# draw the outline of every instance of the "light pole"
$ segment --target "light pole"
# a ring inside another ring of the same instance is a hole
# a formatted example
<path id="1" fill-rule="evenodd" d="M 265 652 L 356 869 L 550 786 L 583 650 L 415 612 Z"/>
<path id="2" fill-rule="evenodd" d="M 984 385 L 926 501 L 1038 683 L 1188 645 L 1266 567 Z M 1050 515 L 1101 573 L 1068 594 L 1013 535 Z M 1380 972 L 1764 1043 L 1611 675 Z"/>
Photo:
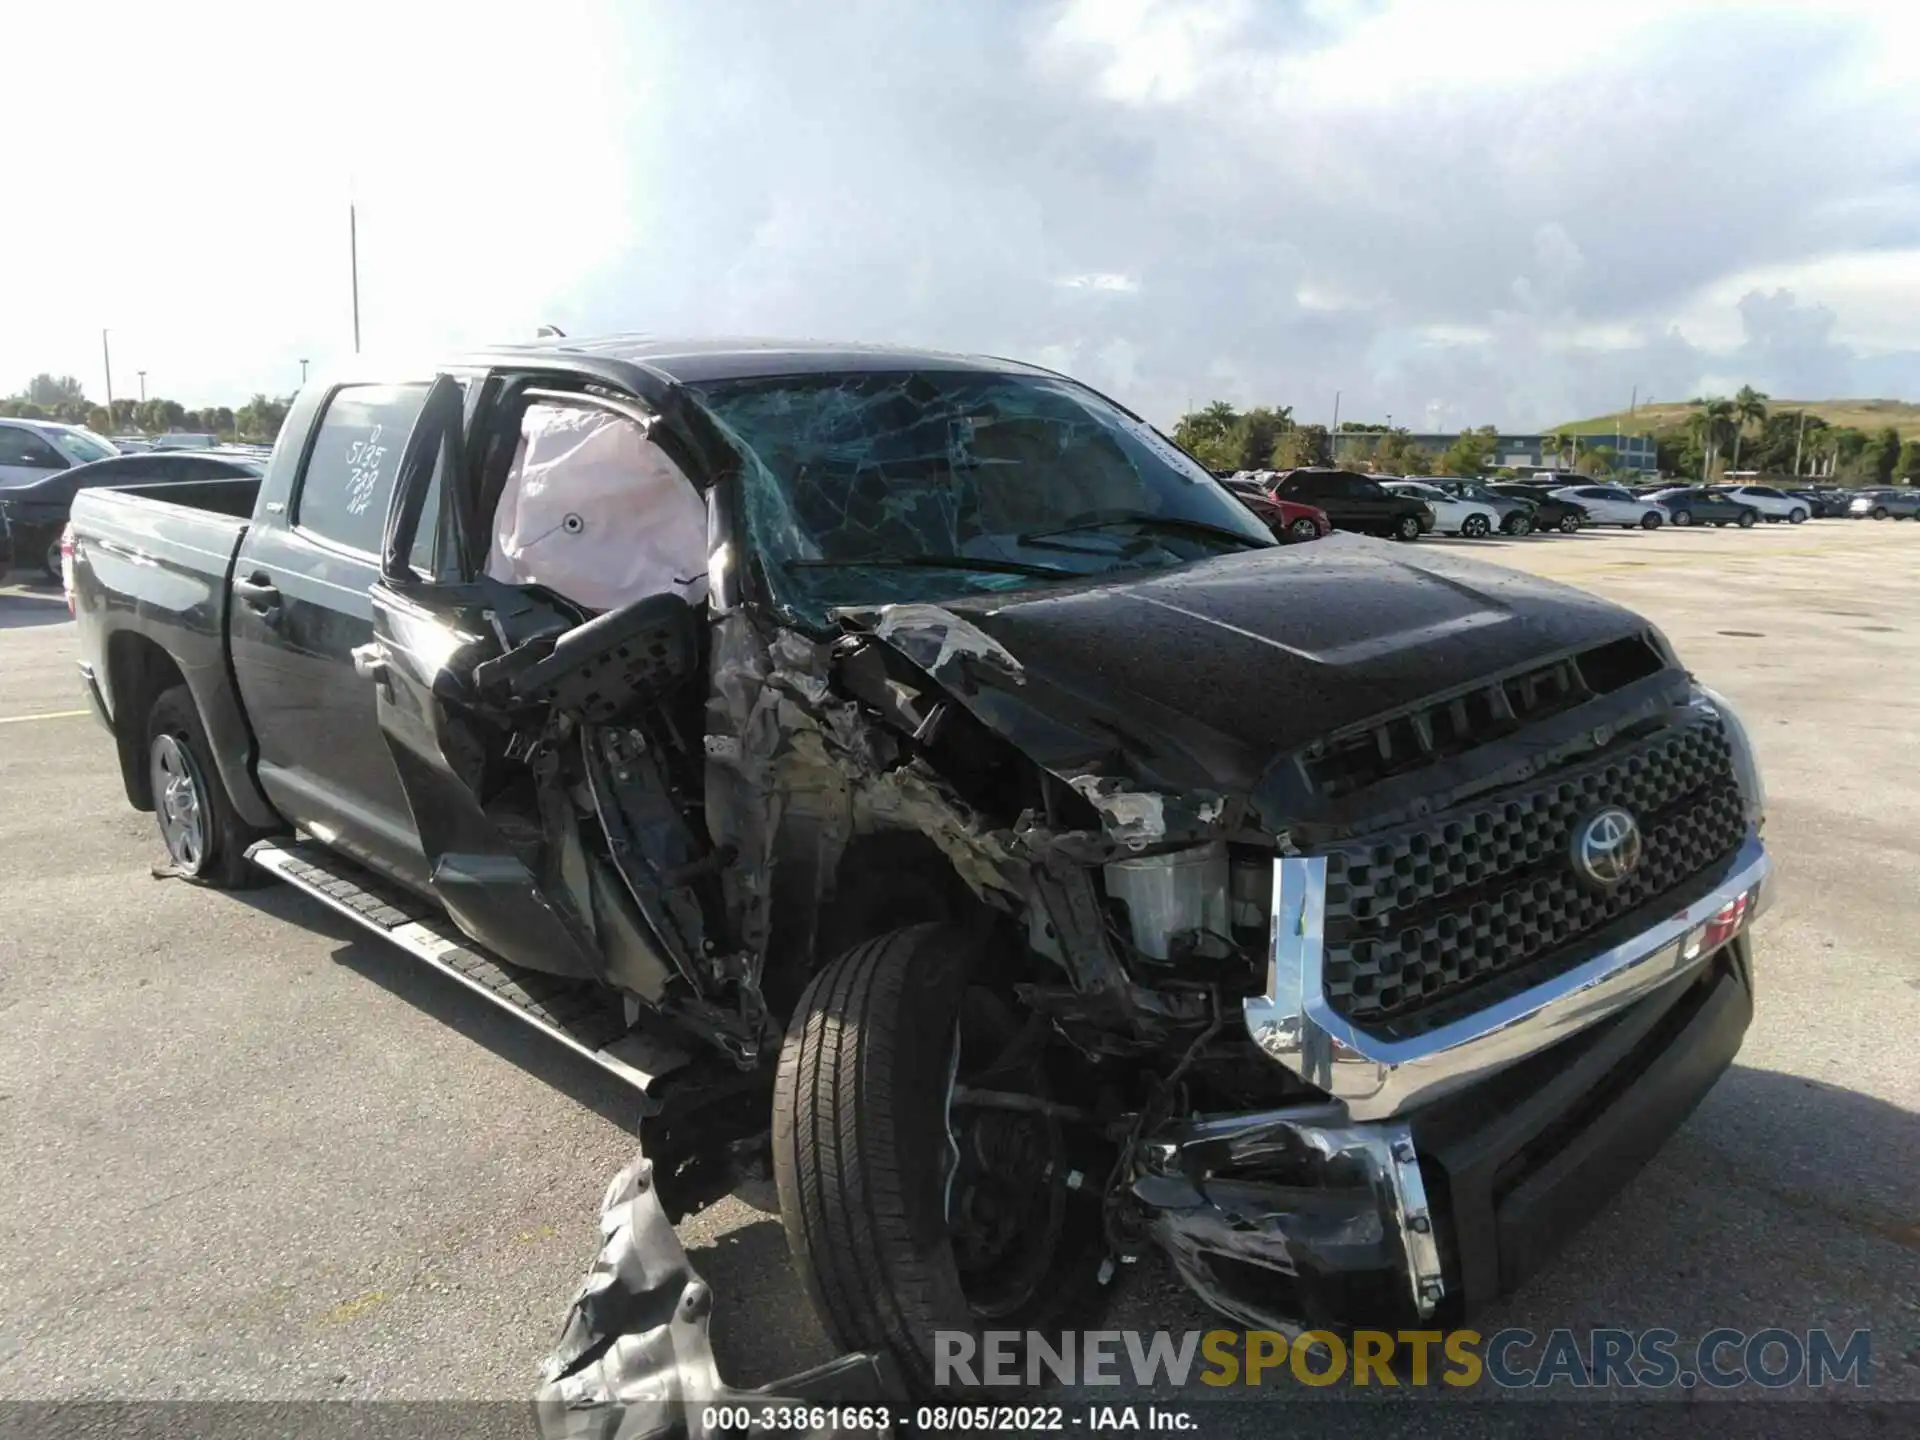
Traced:
<path id="1" fill-rule="evenodd" d="M 107 408 L 111 419 L 112 415 L 113 399 L 111 376 L 110 348 L 108 339 L 109 331 L 103 327 L 102 331 L 103 361 L 105 376 L 105 385 L 107 400 Z"/>
<path id="2" fill-rule="evenodd" d="M 309 360 L 303 357 L 298 362 L 301 368 L 301 383 L 303 387 L 306 384 Z"/>
<path id="3" fill-rule="evenodd" d="M 145 377 L 147 372 L 143 369 L 137 371 L 140 389 L 140 401 L 144 404 L 146 400 L 146 394 Z"/>
<path id="4" fill-rule="evenodd" d="M 350 230 L 350 266 L 354 354 L 360 354 L 360 344 L 359 294 L 357 260 L 357 208 L 350 200 L 349 212 Z"/>

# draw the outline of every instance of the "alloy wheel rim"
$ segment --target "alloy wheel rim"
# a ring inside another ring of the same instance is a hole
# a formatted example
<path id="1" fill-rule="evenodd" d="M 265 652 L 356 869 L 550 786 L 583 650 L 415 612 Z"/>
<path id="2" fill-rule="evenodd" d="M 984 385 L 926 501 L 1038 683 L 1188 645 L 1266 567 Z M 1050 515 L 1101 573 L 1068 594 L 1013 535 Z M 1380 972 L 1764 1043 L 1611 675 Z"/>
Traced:
<path id="1" fill-rule="evenodd" d="M 170 858 L 185 872 L 197 874 L 207 857 L 205 807 L 200 777 L 190 754 L 173 734 L 156 737 L 150 761 L 150 777 L 159 827 Z"/>

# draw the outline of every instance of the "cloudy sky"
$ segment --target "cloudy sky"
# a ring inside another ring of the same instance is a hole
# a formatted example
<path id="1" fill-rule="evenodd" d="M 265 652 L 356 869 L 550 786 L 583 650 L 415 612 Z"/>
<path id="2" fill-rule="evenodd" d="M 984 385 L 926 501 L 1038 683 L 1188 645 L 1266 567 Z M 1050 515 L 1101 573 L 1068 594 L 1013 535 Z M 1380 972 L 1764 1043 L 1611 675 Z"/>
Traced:
<path id="1" fill-rule="evenodd" d="M 74 373 L 102 395 L 101 327 L 111 327 L 114 384 L 202 404 L 293 388 L 303 355 L 319 365 L 351 351 L 346 208 L 358 205 L 364 345 L 407 353 L 562 328 L 877 339 L 1018 356 L 1068 369 L 1167 423 L 1191 401 L 1292 404 L 1303 419 L 1383 417 L 1420 428 L 1528 426 L 1751 382 L 1779 396 L 1920 396 L 1920 5 L 1448 0 L 633 0 L 503 5 L 91 6 L 74 2 L 9 13 L 9 75 L 0 104 L 16 203 L 0 226 L 0 393 L 42 368 Z"/>

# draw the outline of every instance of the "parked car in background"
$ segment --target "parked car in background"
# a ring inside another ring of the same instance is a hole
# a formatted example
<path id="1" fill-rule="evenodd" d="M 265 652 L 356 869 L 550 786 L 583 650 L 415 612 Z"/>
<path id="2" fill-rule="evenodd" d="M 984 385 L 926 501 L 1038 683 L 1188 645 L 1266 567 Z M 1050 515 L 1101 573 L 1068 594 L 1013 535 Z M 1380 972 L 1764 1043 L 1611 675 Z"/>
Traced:
<path id="1" fill-rule="evenodd" d="M 18 569 L 42 568 L 49 579 L 61 580 L 60 540 L 76 495 L 83 490 L 101 486 L 233 478 L 258 478 L 266 470 L 263 462 L 252 456 L 222 450 L 175 454 L 151 453 L 120 455 L 44 476 L 34 481 L 0 490 L 0 513 L 13 544 L 11 563 Z"/>
<path id="2" fill-rule="evenodd" d="M 1855 492 L 1834 487 L 1800 489 L 1788 492 L 1807 502 L 1812 518 L 1843 518 L 1847 515 Z"/>
<path id="3" fill-rule="evenodd" d="M 1269 491 L 1278 498 L 1315 506 L 1325 512 L 1336 528 L 1390 537 L 1402 541 L 1414 541 L 1436 521 L 1432 511 L 1422 500 L 1389 492 L 1373 477 L 1350 471 L 1315 467 L 1279 472 Z"/>
<path id="4" fill-rule="evenodd" d="M 217 435 L 203 433 L 175 432 L 158 435 L 152 438 L 151 447 L 156 450 L 201 450 L 219 447 L 220 441 Z"/>
<path id="5" fill-rule="evenodd" d="M 116 435 L 110 438 L 117 449 L 124 454 L 147 452 L 155 448 L 152 439 L 144 435 Z"/>
<path id="6" fill-rule="evenodd" d="M 1496 500 L 1517 502 L 1532 509 L 1530 524 L 1532 529 L 1544 531 L 1552 530 L 1567 534 L 1575 533 L 1588 519 L 1587 513 L 1578 503 L 1554 497 L 1549 491 L 1514 482 L 1494 482 L 1484 488 Z"/>
<path id="7" fill-rule="evenodd" d="M 1315 540 L 1331 533 L 1333 526 L 1326 512 L 1316 507 L 1280 498 L 1270 493 L 1256 481 L 1234 478 L 1222 482 L 1229 491 L 1266 524 L 1275 536 L 1287 544 Z"/>
<path id="8" fill-rule="evenodd" d="M 1592 523 L 1650 530 L 1659 528 L 1667 519 L 1666 511 L 1658 502 L 1636 496 L 1619 485 L 1586 484 L 1555 489 L 1551 493 L 1554 497 L 1571 501 L 1585 509 Z"/>
<path id="9" fill-rule="evenodd" d="M 1920 488 L 1881 488 L 1860 492 L 1851 503 L 1848 512 L 1850 518 L 1871 518 L 1877 520 L 1892 518 L 1920 518 Z"/>
<path id="10" fill-rule="evenodd" d="M 1671 524 L 1678 526 L 1711 524 L 1722 527 L 1731 524 L 1750 529 L 1762 516 L 1754 506 L 1717 491 L 1697 487 L 1675 486 L 1657 491 L 1646 497 L 1664 504 Z"/>
<path id="11" fill-rule="evenodd" d="M 1524 536 L 1541 527 L 1539 497 L 1530 495 L 1510 496 L 1497 494 L 1481 482 L 1432 476 L 1417 478 L 1461 499 L 1485 505 L 1495 510 L 1500 516 L 1499 528 L 1504 535 Z"/>
<path id="12" fill-rule="evenodd" d="M 120 453 L 111 441 L 83 427 L 39 420 L 0 418 L 0 490 L 36 480 Z"/>
<path id="13" fill-rule="evenodd" d="M 1739 503 L 1749 505 L 1757 511 L 1762 518 L 1770 522 L 1784 520 L 1797 525 L 1810 518 L 1812 510 L 1805 500 L 1772 486 L 1756 484 L 1743 484 L 1732 486 L 1722 485 L 1709 487 L 1716 493 L 1731 497 Z"/>
<path id="14" fill-rule="evenodd" d="M 1385 481 L 1384 488 L 1396 494 L 1409 496 L 1425 503 L 1434 512 L 1436 528 L 1442 532 L 1474 539 L 1485 538 L 1499 528 L 1504 517 L 1499 509 L 1491 505 L 1449 493 L 1435 485 L 1413 479 Z"/>

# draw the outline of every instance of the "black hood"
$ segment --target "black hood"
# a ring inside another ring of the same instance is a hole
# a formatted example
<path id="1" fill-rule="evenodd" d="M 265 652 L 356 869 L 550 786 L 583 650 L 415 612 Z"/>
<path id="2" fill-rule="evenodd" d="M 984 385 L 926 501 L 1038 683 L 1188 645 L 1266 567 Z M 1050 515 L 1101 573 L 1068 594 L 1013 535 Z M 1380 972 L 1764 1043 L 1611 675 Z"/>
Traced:
<path id="1" fill-rule="evenodd" d="M 1144 788 L 1249 795 L 1278 759 L 1321 737 L 1447 691 L 1649 629 L 1645 620 L 1596 597 L 1522 572 L 1353 536 L 1336 535 L 1312 544 L 1249 551 L 1167 570 L 1109 577 L 1092 584 L 842 613 L 860 628 L 873 630 L 945 684 L 979 717 L 1056 775 L 1114 775 Z"/>

